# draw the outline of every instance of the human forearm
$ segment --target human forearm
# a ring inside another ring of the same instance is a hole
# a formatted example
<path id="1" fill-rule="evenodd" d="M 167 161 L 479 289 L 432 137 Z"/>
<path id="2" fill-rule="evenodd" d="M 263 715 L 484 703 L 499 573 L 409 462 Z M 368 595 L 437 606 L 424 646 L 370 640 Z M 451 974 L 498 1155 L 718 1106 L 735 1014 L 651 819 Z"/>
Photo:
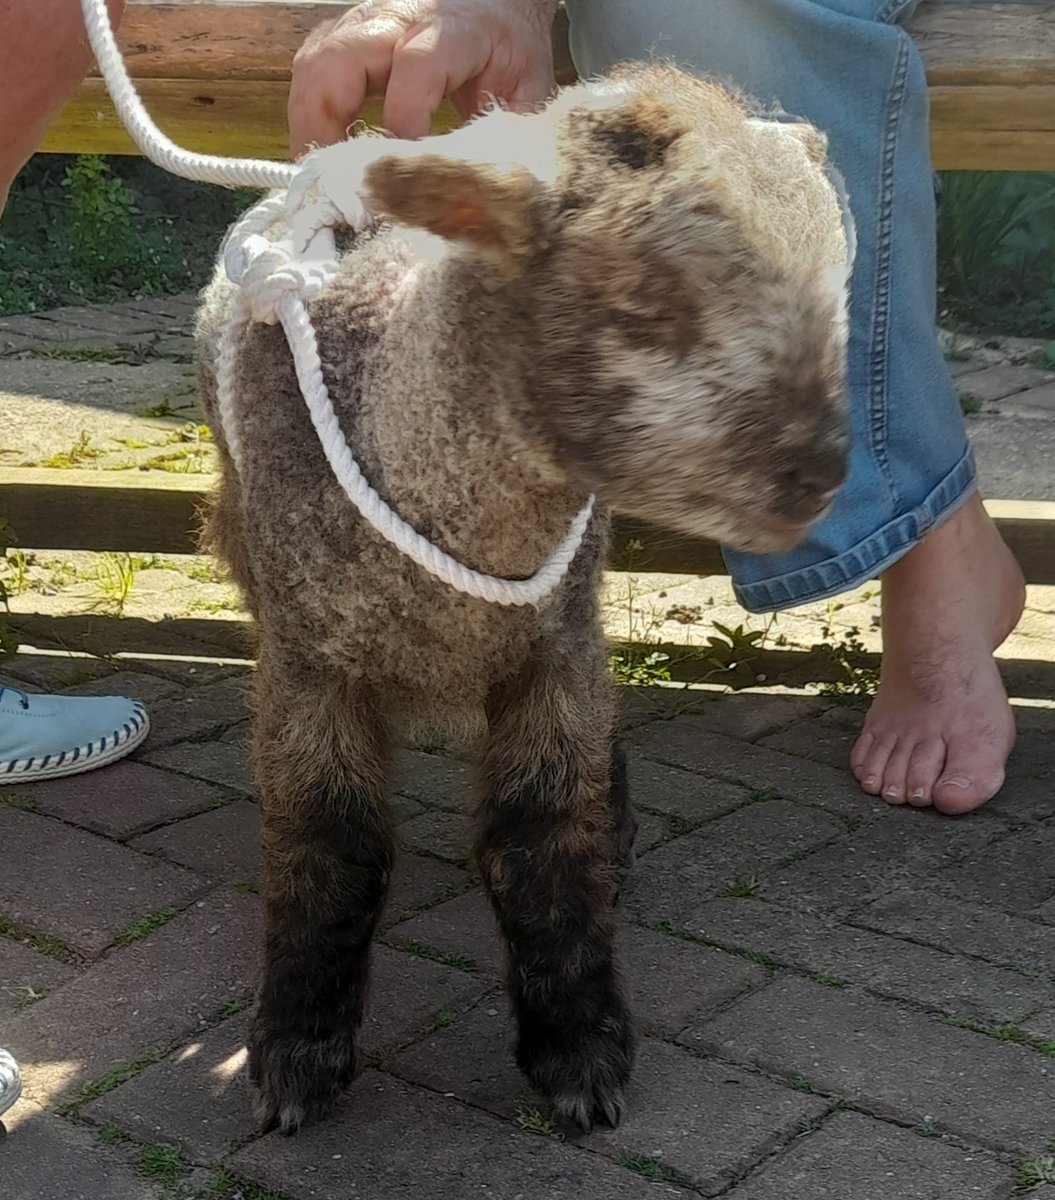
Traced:
<path id="1" fill-rule="evenodd" d="M 57 114 L 74 93 L 93 61 L 78 0 L 0 0 L 0 81 L 0 210 L 14 177 L 35 150 Z M 124 12 L 125 0 L 107 0 L 111 21 L 116 25 Z"/>

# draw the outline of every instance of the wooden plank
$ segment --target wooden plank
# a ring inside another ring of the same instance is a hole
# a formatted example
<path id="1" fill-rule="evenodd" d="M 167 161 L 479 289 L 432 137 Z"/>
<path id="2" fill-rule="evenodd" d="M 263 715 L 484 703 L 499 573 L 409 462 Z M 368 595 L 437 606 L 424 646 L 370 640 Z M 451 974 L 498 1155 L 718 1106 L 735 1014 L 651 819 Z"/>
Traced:
<path id="1" fill-rule="evenodd" d="M 159 127 L 178 144 L 196 152 L 284 159 L 289 155 L 286 134 L 286 83 L 259 79 L 249 82 L 177 79 L 147 79 L 140 82 L 141 96 Z M 985 98 L 986 92 L 1003 93 L 1006 89 L 973 88 L 969 106 L 955 94 L 965 89 L 943 89 L 935 105 L 931 139 L 937 169 L 1055 170 L 1055 129 L 1044 129 L 1045 123 L 1055 125 L 1055 119 L 1019 106 L 1020 116 L 1002 120 L 997 96 L 990 107 Z M 88 80 L 40 147 L 50 153 L 136 154 L 136 148 L 118 121 L 101 80 Z M 437 133 L 457 126 L 459 119 L 453 109 L 444 104 L 433 127 Z M 380 121 L 380 103 L 370 100 L 362 117 L 368 124 Z M 1049 113 L 1055 114 L 1055 88 L 1037 89 L 1050 95 Z M 1012 121 L 1021 122 L 1021 127 L 1012 129 Z"/>
<path id="2" fill-rule="evenodd" d="M 982 170 L 1055 171 L 1055 84 L 1039 84 L 1024 86 L 951 86 L 942 84 L 931 88 L 931 138 L 935 166 L 939 169 L 977 169 Z"/>
<path id="3" fill-rule="evenodd" d="M 1038 172 L 1055 171 L 1055 132 L 974 130 L 939 125 L 932 128 L 932 154 L 935 169 L 953 171 L 994 171 Z"/>
<path id="4" fill-rule="evenodd" d="M 194 3 L 165 0 L 132 0 L 119 34 L 130 71 L 162 128 L 193 150 L 281 159 L 287 157 L 284 93 L 293 56 L 312 26 L 347 9 L 351 0 L 313 0 L 307 4 L 278 0 L 200 0 Z M 933 152 L 939 169 L 1055 170 L 1055 6 L 1046 0 L 943 0 L 937 3 L 927 0 L 907 23 L 923 54 L 934 98 Z M 51 152 L 133 153 L 98 80 L 88 80 L 49 133 L 42 148 Z M 559 81 L 568 83 L 575 77 L 567 46 L 567 26 L 562 10 L 553 31 Z M 436 132 L 450 127 L 454 115 L 448 109 L 437 123 Z M 375 103 L 363 116 L 368 123 L 377 123 L 380 109 Z"/>
<path id="5" fill-rule="evenodd" d="M 179 145 L 195 152 L 281 160 L 289 158 L 286 115 L 287 82 L 266 80 L 236 81 L 150 78 L 137 82 L 144 103 L 159 128 Z M 64 110 L 61 118 L 46 135 L 40 150 L 49 153 L 128 155 L 139 153 L 117 117 L 101 80 L 90 78 Z M 455 111 L 445 103 L 438 113 L 434 128 L 437 133 L 453 128 L 460 122 Z M 379 123 L 381 114 L 380 102 L 369 101 L 362 116 L 369 123 Z"/>
<path id="6" fill-rule="evenodd" d="M 354 0 L 255 0 L 197 0 L 193 3 L 166 0 L 132 0 L 121 26 L 120 39 L 132 77 L 286 79 L 293 55 L 313 26 L 354 6 Z M 1045 0 L 925 0 L 906 24 L 920 48 L 933 84 L 1055 83 L 1055 8 Z M 556 43 L 564 50 L 567 40 L 563 10 L 555 27 Z"/>
<path id="7" fill-rule="evenodd" d="M 906 24 L 920 48 L 931 84 L 969 85 L 983 84 L 1055 84 L 1055 7 L 1047 0 L 939 0 L 923 3 Z"/>
<path id="8" fill-rule="evenodd" d="M 1050 133 L 1055 125 L 1055 84 L 972 86 L 954 86 L 942 84 L 930 87 L 931 123 L 970 130 L 1013 131 L 1042 131 Z"/>
<path id="9" fill-rule="evenodd" d="M 76 471 L 41 468 L 0 468 L 0 509 L 15 532 L 20 545 L 30 549 L 93 550 L 170 553 L 196 553 L 199 513 L 212 478 L 166 475 L 146 478 L 140 473 Z M 616 522 L 611 559 L 612 569 L 699 575 L 726 574 L 719 547 L 710 541 L 685 537 L 624 517 Z M 1021 564 L 1030 584 L 1055 584 L 1055 502 L 991 501 L 985 504 Z"/>
<path id="10" fill-rule="evenodd" d="M 292 59 L 310 30 L 323 21 L 333 19 L 355 5 L 355 0 L 196 0 L 192 3 L 169 0 L 131 0 L 118 33 L 129 74 L 134 78 L 253 80 L 288 80 Z M 555 63 L 558 82 L 568 82 L 576 78 L 567 47 L 567 19 L 561 8 L 554 24 Z"/>
<path id="11" fill-rule="evenodd" d="M 223 0 L 190 3 L 167 0 L 130 0 L 119 30 L 119 40 L 130 75 L 135 79 L 164 78 L 243 80 L 288 80 L 292 58 L 312 28 L 324 20 L 336 17 L 353 5 L 345 0 L 325 0 L 310 2 L 231 2 Z"/>
<path id="12" fill-rule="evenodd" d="M 136 551 L 166 553 L 195 553 L 197 549 L 198 512 L 206 494 L 202 479 L 174 474 L 146 478 L 139 472 L 102 472 L 63 470 L 47 468 L 0 468 L 0 511 L 22 545 L 36 549 Z"/>

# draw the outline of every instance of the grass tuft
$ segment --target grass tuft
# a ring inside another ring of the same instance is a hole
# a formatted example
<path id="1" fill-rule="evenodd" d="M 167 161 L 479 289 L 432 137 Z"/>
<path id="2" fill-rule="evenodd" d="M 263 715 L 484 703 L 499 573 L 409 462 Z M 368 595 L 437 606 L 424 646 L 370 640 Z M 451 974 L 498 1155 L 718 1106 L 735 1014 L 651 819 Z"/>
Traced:
<path id="1" fill-rule="evenodd" d="M 814 975 L 813 978 L 816 982 L 824 986 L 839 989 L 847 986 L 847 981 L 843 978 L 832 973 L 822 972 Z"/>
<path id="2" fill-rule="evenodd" d="M 291 1200 L 287 1195 L 276 1190 L 251 1182 L 230 1172 L 225 1168 L 221 1168 L 211 1181 L 207 1194 L 208 1200 Z"/>
<path id="3" fill-rule="evenodd" d="M 97 1131 L 97 1136 L 101 1142 L 106 1145 L 116 1145 L 125 1142 L 128 1136 L 119 1127 L 112 1123 L 108 1122 L 100 1125 Z"/>
<path id="4" fill-rule="evenodd" d="M 66 1108 L 74 1108 L 87 1103 L 113 1090 L 133 1077 L 146 1067 L 163 1059 L 173 1049 L 173 1043 L 149 1050 L 133 1062 L 115 1070 L 81 1088 Z"/>
<path id="5" fill-rule="evenodd" d="M 137 1169 L 140 1174 L 158 1181 L 168 1190 L 174 1190 L 182 1178 L 190 1171 L 190 1166 L 179 1147 L 161 1143 L 142 1147 L 137 1164 Z"/>
<path id="6" fill-rule="evenodd" d="M 408 939 L 395 944 L 398 948 L 415 956 L 465 971 L 472 971 L 477 969 L 477 964 L 471 957 L 442 951 L 416 939 Z"/>
<path id="7" fill-rule="evenodd" d="M 158 929 L 179 914 L 180 910 L 176 908 L 168 908 L 149 915 L 137 921 L 118 934 L 115 940 L 115 945 L 124 947 L 144 938 Z"/>
<path id="8" fill-rule="evenodd" d="M 35 933 L 0 917 L 0 935 L 18 941 L 47 956 L 67 964 L 78 964 L 81 960 L 80 956 L 60 939 L 52 935 Z"/>
<path id="9" fill-rule="evenodd" d="M 0 802 L 24 812 L 39 813 L 39 807 L 36 801 L 30 797 L 5 789 L 0 794 Z"/>
<path id="10" fill-rule="evenodd" d="M 757 876 L 753 875 L 749 877 L 732 881 L 720 892 L 721 896 L 729 898 L 746 898 L 755 896 L 760 890 L 761 884 Z"/>
<path id="11" fill-rule="evenodd" d="M 558 1140 L 563 1140 L 563 1136 L 558 1129 L 556 1120 L 552 1110 L 546 1112 L 536 1104 L 529 1102 L 524 1102 L 518 1106 L 514 1114 L 514 1118 L 518 1126 L 525 1131 L 541 1136 L 553 1137 Z"/>
<path id="12" fill-rule="evenodd" d="M 629 1152 L 623 1152 L 617 1160 L 620 1165 L 636 1173 L 653 1182 L 678 1182 L 679 1178 L 676 1173 L 658 1158 L 654 1156 Z"/>
<path id="13" fill-rule="evenodd" d="M 1016 1190 L 1021 1193 L 1028 1193 L 1046 1185 L 1055 1185 L 1055 1152 L 1020 1164 L 1016 1170 Z"/>
<path id="14" fill-rule="evenodd" d="M 990 1025 L 946 1012 L 939 1014 L 939 1020 L 946 1024 L 981 1034 L 994 1040 L 1011 1042 L 1032 1049 L 1048 1058 L 1055 1059 L 1055 1040 L 1048 1040 L 1037 1037 L 1012 1025 Z"/>

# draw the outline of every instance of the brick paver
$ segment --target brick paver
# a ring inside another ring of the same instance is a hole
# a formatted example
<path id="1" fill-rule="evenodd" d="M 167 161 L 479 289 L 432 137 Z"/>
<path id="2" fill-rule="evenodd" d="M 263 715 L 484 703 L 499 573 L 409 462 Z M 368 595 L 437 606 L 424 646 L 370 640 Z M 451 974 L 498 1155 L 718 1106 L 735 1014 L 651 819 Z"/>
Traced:
<path id="1" fill-rule="evenodd" d="M 834 987 L 846 982 L 859 983 L 878 994 L 911 1000 L 932 1008 L 999 1023 L 1018 1023 L 1055 997 L 1053 985 L 986 962 L 977 962 L 966 972 L 961 956 L 845 925 L 810 914 L 783 909 L 763 901 L 748 899 L 720 899 L 702 904 L 686 925 L 693 933 L 733 949 L 761 952 L 776 962 L 826 977 Z"/>
<path id="2" fill-rule="evenodd" d="M 153 706 L 151 713 L 152 730 L 145 744 L 145 753 L 151 753 L 163 747 L 187 740 L 202 741 L 215 737 L 233 725 L 245 720 L 247 713 L 244 682 L 230 680 L 216 683 L 200 688 L 186 690 L 176 698 Z"/>
<path id="3" fill-rule="evenodd" d="M 972 851 L 979 850 L 1007 834 L 1007 828 L 983 809 L 966 822 L 945 821 L 929 810 L 912 813 L 904 809 L 887 813 L 883 820 L 860 827 L 831 846 L 787 866 L 766 870 L 763 877 L 766 896 L 799 907 L 818 910 L 826 915 L 845 915 L 859 906 L 919 880 L 930 884 L 940 871 Z M 915 822 L 905 820 L 914 815 Z"/>
<path id="4" fill-rule="evenodd" d="M 732 811 L 749 802 L 752 794 L 750 788 L 720 780 L 708 779 L 706 788 L 701 788 L 699 774 L 640 758 L 632 758 L 628 764 L 628 775 L 631 792 L 639 808 L 645 806 L 674 818 L 686 828 Z"/>
<path id="5" fill-rule="evenodd" d="M 248 796 L 255 791 L 251 782 L 247 750 L 241 743 L 218 740 L 204 742 L 182 743 L 166 748 L 148 751 L 141 755 L 143 761 L 196 778 L 206 780 Z"/>
<path id="6" fill-rule="evenodd" d="M 942 871 L 937 882 L 957 897 L 988 904 L 1003 911 L 1023 914 L 1048 900 L 1055 892 L 1055 824 L 1046 827 L 1024 829 L 1001 841 L 979 848 L 962 860 L 948 866 Z M 1029 862 L 1030 870 L 1024 873 L 1018 866 Z"/>
<path id="7" fill-rule="evenodd" d="M 709 731 L 705 724 L 690 715 L 679 720 L 654 723 L 634 732 L 629 739 L 637 752 L 644 757 L 730 782 L 743 784 L 754 791 L 763 791 L 860 818 L 871 812 L 882 814 L 889 806 L 862 796 L 845 771 L 761 746 L 748 745 L 736 739 Z"/>
<path id="8" fill-rule="evenodd" d="M 19 1115 L 6 1118 L 13 1130 L 5 1142 L 0 1142 L 0 1182 L 3 1196 L 18 1200 L 164 1200 L 164 1187 L 146 1179 L 127 1158 L 116 1150 L 101 1144 L 90 1130 L 76 1126 L 26 1102 Z"/>
<path id="9" fill-rule="evenodd" d="M 370 1070 L 353 1087 L 337 1118 L 288 1142 L 273 1136 L 254 1142 L 231 1158 L 232 1168 L 300 1200 L 409 1200 L 463 1200 L 475 1194 L 493 1200 L 523 1200 L 534 1196 L 548 1200 L 581 1200 L 584 1196 L 618 1200 L 657 1200 L 685 1193 L 651 1181 L 585 1150 L 527 1133 L 438 1095 Z"/>
<path id="10" fill-rule="evenodd" d="M 1051 372 L 1025 366 L 998 365 L 961 375 L 956 382 L 961 394 L 983 403 L 999 400 L 1047 383 L 1052 379 Z"/>
<path id="11" fill-rule="evenodd" d="M 1055 1077 L 1050 1058 L 1035 1050 L 942 1022 L 937 1017 L 872 998 L 853 989 L 830 988 L 804 979 L 784 978 L 745 998 L 715 1020 L 680 1036 L 685 1044 L 713 1050 L 736 1061 L 753 1064 L 789 1078 L 801 1075 L 822 1091 L 851 1100 L 877 1114 L 910 1124 L 923 1124 L 929 1116 L 945 1129 L 983 1144 L 1010 1147 L 1022 1153 L 1040 1152 L 1052 1137 L 1052 1114 L 1055 1110 Z"/>
<path id="12" fill-rule="evenodd" d="M 881 1123 L 859 1114 L 847 1113 L 834 1116 L 818 1133 L 793 1145 L 788 1152 L 730 1193 L 730 1200 L 940 1200 L 1007 1200 L 1012 1190 L 1005 1167 L 988 1156 L 960 1149 L 935 1138 L 921 1137 L 918 1133 Z"/>
<path id="13" fill-rule="evenodd" d="M 252 897 L 220 889 L 137 942 L 108 956 L 5 1024 L 5 1040 L 23 1064 L 28 1095 L 52 1103 L 77 1099 L 83 1088 L 135 1063 L 219 1019 L 228 1005 L 246 999 L 255 983 L 259 932 L 258 906 Z"/>
<path id="14" fill-rule="evenodd" d="M 465 811 L 473 792 L 473 775 L 469 766 L 460 760 L 442 755 L 414 750 L 403 753 L 397 760 L 393 787 L 399 794 L 412 798 L 428 806 L 433 806 L 459 813 Z"/>
<path id="15" fill-rule="evenodd" d="M 230 882 L 243 881 L 257 885 L 261 868 L 260 815 L 257 805 L 247 800 L 237 800 L 194 817 L 176 822 L 138 838 L 129 843 L 131 847 L 156 854 L 172 862 L 181 864 L 209 877 Z"/>
<path id="16" fill-rule="evenodd" d="M 18 792 L 32 804 L 35 811 L 110 837 L 126 838 L 147 829 L 197 813 L 224 799 L 223 791 L 200 780 L 186 778 L 133 761 L 123 760 L 104 771 L 60 778 L 22 787 Z"/>
<path id="17" fill-rule="evenodd" d="M 59 959 L 37 951 L 30 946 L 10 938 L 0 938 L 0 1020 L 5 1020 L 24 1009 L 76 975 L 77 971 Z"/>
<path id="18" fill-rule="evenodd" d="M 94 1125 L 113 1124 L 142 1142 L 163 1141 L 176 1144 L 193 1163 L 208 1164 L 219 1158 L 227 1150 L 243 1142 L 254 1133 L 245 1068 L 245 1015 L 240 1013 L 184 1043 L 162 1061 L 147 1066 L 127 1082 L 86 1105 L 81 1115 Z"/>
<path id="19" fill-rule="evenodd" d="M 799 855 L 846 833 L 846 826 L 836 816 L 782 799 L 752 804 L 745 809 L 720 818 L 641 857 L 626 888 L 624 907 L 633 917 L 647 923 L 666 921 L 680 923 L 687 905 L 751 879 L 763 869 Z"/>
<path id="20" fill-rule="evenodd" d="M 146 856 L 108 840 L 32 813 L 0 806 L 0 845 L 4 847 L 5 868 L 0 874 L 0 913 L 21 927 L 54 935 L 77 951 L 96 955 L 136 921 L 166 908 L 182 905 L 201 892 L 205 881 L 192 872 Z"/>
<path id="21" fill-rule="evenodd" d="M 854 917 L 855 924 L 942 949 L 1051 979 L 1055 977 L 1055 928 L 1006 914 L 989 906 L 962 902 L 945 897 L 937 899 L 932 892 L 910 886 L 893 892 L 861 910 Z"/>
<path id="22" fill-rule="evenodd" d="M 612 1157 L 655 1158 L 706 1195 L 712 1195 L 799 1132 L 802 1124 L 822 1115 L 829 1106 L 824 1100 L 782 1087 L 724 1064 L 708 1061 L 661 1041 L 646 1039 L 641 1046 L 628 1115 L 618 1130 L 596 1133 L 588 1142 L 589 1148 Z M 401 1077 L 523 1125 L 539 1109 L 511 1059 L 509 1020 L 503 1006 L 483 1006 L 395 1058 L 390 1068 Z M 709 1134 L 705 1139 L 697 1135 L 705 1118 Z"/>

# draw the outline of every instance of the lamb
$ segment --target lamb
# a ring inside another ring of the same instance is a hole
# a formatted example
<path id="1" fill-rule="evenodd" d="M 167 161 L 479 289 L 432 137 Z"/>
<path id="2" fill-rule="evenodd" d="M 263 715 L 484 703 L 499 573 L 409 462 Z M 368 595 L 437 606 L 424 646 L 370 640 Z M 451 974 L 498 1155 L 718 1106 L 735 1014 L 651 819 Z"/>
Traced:
<path id="1" fill-rule="evenodd" d="M 505 579 L 529 578 L 558 543 L 591 492 L 598 500 L 568 574 L 543 604 L 501 607 L 462 594 L 427 574 L 367 526 L 338 487 L 308 420 L 282 330 L 254 324 L 241 336 L 236 368 L 240 460 L 235 466 L 216 417 L 216 350 L 235 290 L 219 272 L 204 297 L 198 325 L 203 401 L 219 440 L 224 472 L 209 520 L 209 541 L 229 564 L 255 619 L 258 642 L 253 758 L 263 815 L 265 936 L 262 980 L 249 1038 L 251 1084 L 259 1124 L 289 1132 L 327 1110 L 354 1073 L 371 946 L 394 859 L 386 790 L 393 740 L 406 727 L 451 729 L 479 750 L 474 857 L 506 944 L 518 1066 L 563 1117 L 585 1128 L 619 1123 L 634 1053 L 633 1024 L 613 953 L 614 872 L 634 831 L 597 607 L 610 507 L 669 528 L 759 550 L 791 547 L 827 508 L 844 475 L 847 439 L 844 394 L 846 232 L 821 133 L 806 124 L 774 121 L 717 85 L 660 64 L 630 67 L 565 90 L 538 114 L 493 111 L 454 133 L 412 144 L 368 137 L 314 153 L 307 176 L 360 190 L 377 226 L 345 237 L 338 277 L 310 307 L 327 381 L 345 435 L 367 479 L 404 520 L 466 565 Z M 354 153 L 365 163 L 360 180 L 340 175 Z"/>

